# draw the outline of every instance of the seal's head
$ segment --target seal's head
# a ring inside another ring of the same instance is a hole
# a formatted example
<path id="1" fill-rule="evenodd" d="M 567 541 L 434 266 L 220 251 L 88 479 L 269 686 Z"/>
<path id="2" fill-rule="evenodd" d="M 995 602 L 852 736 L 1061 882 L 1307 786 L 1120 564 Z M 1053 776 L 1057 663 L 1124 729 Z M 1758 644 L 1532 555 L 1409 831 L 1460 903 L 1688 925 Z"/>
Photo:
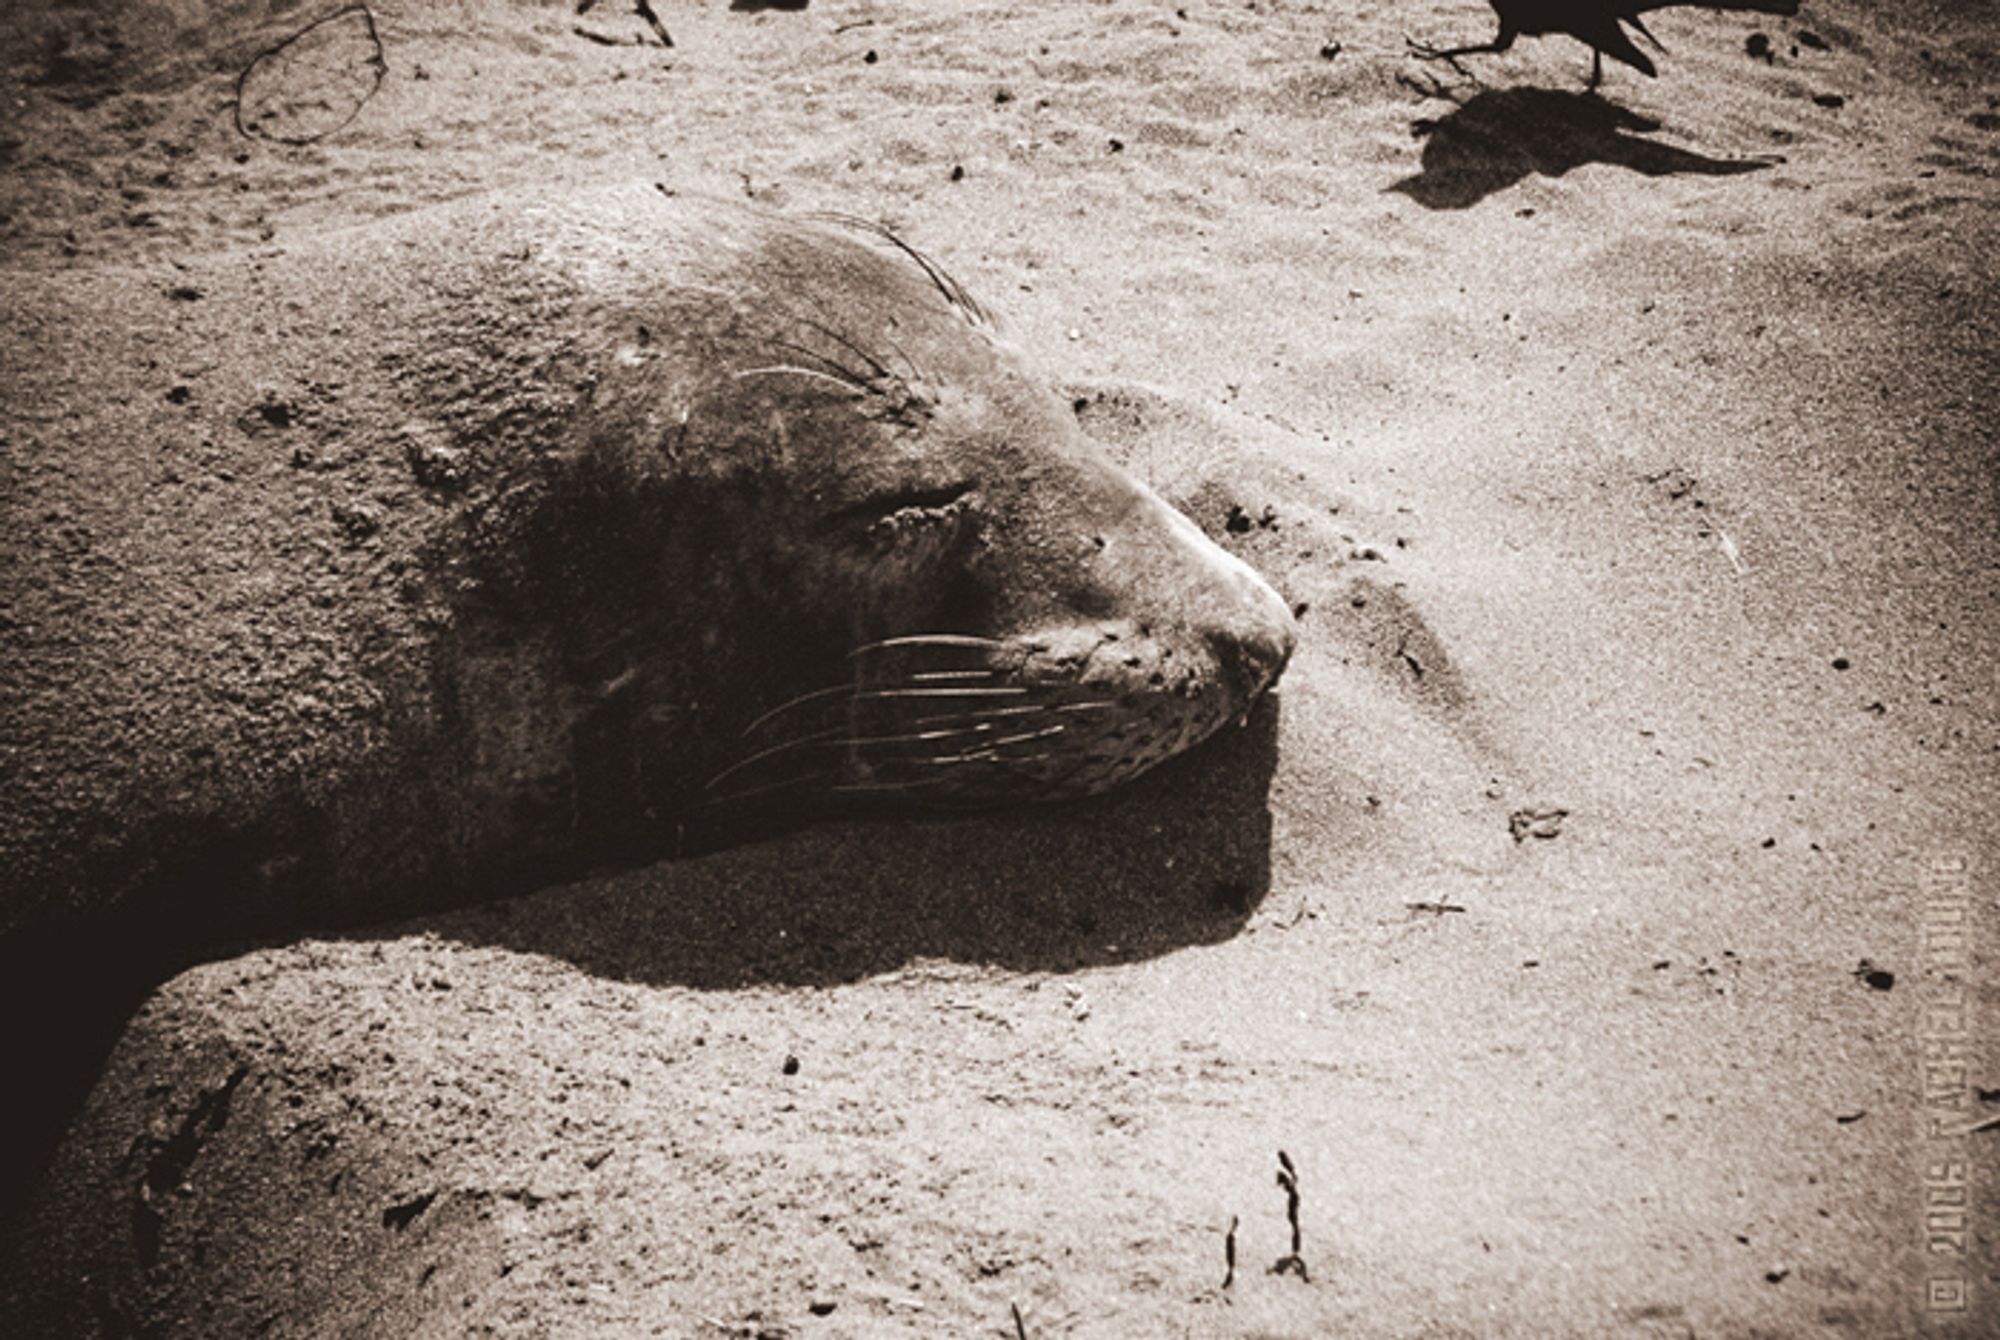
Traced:
<path id="1" fill-rule="evenodd" d="M 982 307 L 936 265 L 884 230 L 851 222 L 764 222 L 706 286 L 732 295 L 729 314 L 679 326 L 704 332 L 697 358 L 659 338 L 666 322 L 633 317 L 594 392 L 589 449 L 623 476 L 668 481 L 681 495 L 671 512 L 737 537 L 677 554 L 675 582 L 729 594 L 729 635 L 708 640 L 733 683 L 759 688 L 716 740 L 703 803 L 819 794 L 957 805 L 1059 800 L 1108 790 L 1240 718 L 1279 675 L 1294 645 L 1294 620 L 1278 594 L 1084 436 L 1068 406 L 1030 373 Z"/>
<path id="2" fill-rule="evenodd" d="M 157 366 L 206 367 L 185 403 L 145 390 L 129 314 L 135 277 L 87 272 L 38 279 L 22 309 L 61 342 L 9 346 L 27 458 L 66 463 L 37 477 L 37 505 L 120 541 L 104 567 L 76 563 L 65 528 L 28 528 L 8 558 L 43 612 L 0 643 L 0 679 L 22 684 L 0 732 L 31 746 L 0 820 L 0 917 L 152 916 L 194 940 L 486 895 L 745 835 L 771 818 L 859 800 L 958 805 L 1062 799 L 1109 789 L 1243 715 L 1288 658 L 1294 625 L 1279 597 L 1094 446 L 956 281 L 878 227 L 797 220 L 631 182 L 531 198 L 484 196 L 312 236 L 249 267 L 231 251 L 189 261 L 207 300 L 142 338 Z M 148 465 L 215 484 L 156 499 Z M 78 409 L 78 377 L 116 390 Z"/>

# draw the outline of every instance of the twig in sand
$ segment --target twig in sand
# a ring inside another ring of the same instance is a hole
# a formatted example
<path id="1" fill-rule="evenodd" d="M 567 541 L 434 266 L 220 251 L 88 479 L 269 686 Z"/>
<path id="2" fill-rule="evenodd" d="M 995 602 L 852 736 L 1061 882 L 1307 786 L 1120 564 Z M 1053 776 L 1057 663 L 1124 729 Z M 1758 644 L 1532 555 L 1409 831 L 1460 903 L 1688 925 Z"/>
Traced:
<path id="1" fill-rule="evenodd" d="M 1745 567 L 1741 560 L 1738 548 L 1735 543 L 1725 531 L 1717 529 L 1716 534 L 1722 549 L 1737 574 L 1741 575 L 1745 572 Z"/>
<path id="2" fill-rule="evenodd" d="M 652 28 L 664 47 L 673 48 L 675 44 L 670 34 L 649 0 L 635 0 L 635 12 Z"/>
<path id="3" fill-rule="evenodd" d="M 1225 1234 L 1224 1249 L 1225 1253 L 1226 1273 L 1221 1285 L 1222 1290 L 1227 1291 L 1232 1287 L 1236 1265 L 1236 1232 L 1238 1225 L 1238 1217 L 1233 1214 Z"/>
<path id="4" fill-rule="evenodd" d="M 1269 1273 L 1276 1275 L 1296 1273 L 1302 1281 L 1309 1282 L 1309 1273 L 1301 1255 L 1302 1237 L 1299 1217 L 1300 1199 L 1297 1170 L 1284 1150 L 1278 1150 L 1280 1169 L 1276 1178 L 1277 1183 L 1287 1194 L 1287 1213 L 1291 1231 L 1291 1251 L 1270 1266 Z"/>
<path id="5" fill-rule="evenodd" d="M 1015 1328 L 1017 1340 L 1027 1340 L 1027 1335 L 1023 1319 L 1018 1305 L 1010 1301 L 1010 1308 Z"/>
<path id="6" fill-rule="evenodd" d="M 1544 840 L 1551 840 L 1559 836 L 1564 821 L 1570 812 L 1562 807 L 1542 806 L 1517 810 L 1509 815 L 1509 831 L 1514 842 L 1520 843 L 1530 836 Z"/>
<path id="7" fill-rule="evenodd" d="M 372 12 L 366 4 L 355 3 L 344 7 L 296 31 L 280 43 L 263 50 L 240 71 L 236 80 L 233 114 L 237 129 L 245 138 L 259 137 L 290 145 L 306 145 L 338 132 L 352 122 L 380 87 L 388 68 Z"/>
<path id="8" fill-rule="evenodd" d="M 1439 916 L 1449 913 L 1464 913 L 1468 910 L 1465 906 L 1446 902 L 1425 900 L 1406 903 L 1406 908 L 1413 912 L 1427 912 Z"/>
<path id="9" fill-rule="evenodd" d="M 633 12 L 650 26 L 662 47 L 673 48 L 675 44 L 669 32 L 648 0 L 635 0 Z M 572 31 L 577 35 L 600 45 L 615 46 L 629 45 L 624 39 L 588 28 L 580 24 L 572 24 Z M 579 3 L 577 12 L 580 16 L 595 4 L 595 0 L 590 0 L 587 4 Z M 629 44 L 643 45 L 643 38 L 634 36 Z"/>

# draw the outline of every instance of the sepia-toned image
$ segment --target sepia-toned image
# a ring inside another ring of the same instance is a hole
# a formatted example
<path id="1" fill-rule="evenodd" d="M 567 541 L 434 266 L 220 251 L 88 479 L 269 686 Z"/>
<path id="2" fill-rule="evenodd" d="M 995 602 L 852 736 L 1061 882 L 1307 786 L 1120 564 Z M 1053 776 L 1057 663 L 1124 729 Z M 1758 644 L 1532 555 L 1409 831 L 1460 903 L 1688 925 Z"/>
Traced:
<path id="1" fill-rule="evenodd" d="M 1973 1340 L 2000 1334 L 2000 18 L 1992 0 L 1216 0 L 12 0 L 0 9 L 0 989 L 0 1336 L 93 1339 L 1132 1340 Z"/>

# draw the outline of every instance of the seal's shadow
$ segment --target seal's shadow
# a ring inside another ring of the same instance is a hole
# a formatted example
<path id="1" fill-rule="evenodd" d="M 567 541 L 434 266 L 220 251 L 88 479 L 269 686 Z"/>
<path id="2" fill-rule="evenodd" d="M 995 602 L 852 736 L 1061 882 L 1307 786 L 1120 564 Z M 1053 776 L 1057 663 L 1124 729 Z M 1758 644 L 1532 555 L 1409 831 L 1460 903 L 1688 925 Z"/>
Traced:
<path id="1" fill-rule="evenodd" d="M 639 982 L 721 988 L 757 983 L 831 985 L 890 970 L 918 958 L 942 958 L 1051 972 L 1152 956 L 1189 944 L 1221 941 L 1238 931 L 1269 890 L 1271 825 L 1267 794 L 1276 759 L 1278 702 L 1267 694 L 1245 723 L 1107 797 L 1058 807 L 952 818 L 912 817 L 821 825 L 748 846 L 375 930 L 371 935 L 429 932 L 452 940 L 559 957 L 595 974 Z"/>
<path id="2" fill-rule="evenodd" d="M 1588 163 L 1608 163 L 1648 176 L 1685 174 L 1732 175 L 1772 167 L 1772 159 L 1717 159 L 1643 137 L 1660 129 L 1662 124 L 1589 93 L 1528 87 L 1483 91 L 1458 104 L 1444 117 L 1413 122 L 1413 133 L 1424 140 L 1420 172 L 1386 187 L 1434 210 L 1463 210 L 1535 173 L 1556 178 Z M 1439 87 L 1419 91 L 1452 97 Z"/>

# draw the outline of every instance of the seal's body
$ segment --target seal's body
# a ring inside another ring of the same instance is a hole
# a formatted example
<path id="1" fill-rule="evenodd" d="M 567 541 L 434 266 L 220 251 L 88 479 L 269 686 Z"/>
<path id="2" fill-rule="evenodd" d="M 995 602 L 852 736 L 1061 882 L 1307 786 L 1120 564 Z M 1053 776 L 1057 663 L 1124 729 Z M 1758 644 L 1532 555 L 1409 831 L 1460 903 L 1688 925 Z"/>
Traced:
<path id="1" fill-rule="evenodd" d="M 689 827 L 748 805 L 851 797 L 949 805 L 1057 799 L 1111 787 L 1241 715 L 1289 656 L 1293 623 L 1273 591 L 1100 453 L 951 277 L 886 233 L 853 222 L 792 220 L 634 185 L 536 203 L 481 198 L 280 248 L 198 260 L 174 269 L 9 277 L 0 538 L 0 933 L 62 907 L 169 906 L 224 930 L 345 917 L 519 888 L 576 868 L 670 852 Z"/>

